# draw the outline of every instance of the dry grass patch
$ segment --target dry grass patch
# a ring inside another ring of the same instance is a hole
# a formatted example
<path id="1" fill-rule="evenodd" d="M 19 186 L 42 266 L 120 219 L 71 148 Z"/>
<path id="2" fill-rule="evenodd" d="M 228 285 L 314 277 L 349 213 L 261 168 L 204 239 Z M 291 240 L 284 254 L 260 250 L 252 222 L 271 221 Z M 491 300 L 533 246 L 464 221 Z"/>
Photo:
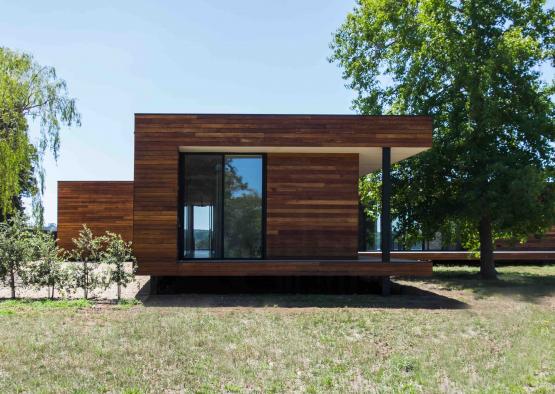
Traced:
<path id="1" fill-rule="evenodd" d="M 376 392 L 553 392 L 555 388 L 555 314 L 549 300 L 555 296 L 555 266 L 542 267 L 506 267 L 501 269 L 501 281 L 485 284 L 475 279 L 475 268 L 438 268 L 430 281 L 400 281 L 407 289 L 418 290 L 386 298 L 375 295 L 290 295 L 214 296 L 217 306 L 201 306 L 210 296 L 181 296 L 171 302 L 145 301 L 145 305 L 67 305 L 63 307 L 38 306 L 34 304 L 0 303 L 0 330 L 5 334 L 0 346 L 0 392 Z"/>

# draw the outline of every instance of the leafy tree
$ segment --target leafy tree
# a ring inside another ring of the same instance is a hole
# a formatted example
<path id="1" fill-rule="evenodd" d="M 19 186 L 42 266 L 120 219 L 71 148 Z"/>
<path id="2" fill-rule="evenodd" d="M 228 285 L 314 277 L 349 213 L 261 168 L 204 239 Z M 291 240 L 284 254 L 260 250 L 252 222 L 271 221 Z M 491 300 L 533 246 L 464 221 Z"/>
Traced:
<path id="1" fill-rule="evenodd" d="M 87 299 L 90 291 L 98 287 L 104 281 L 98 270 L 100 261 L 102 256 L 102 251 L 106 241 L 104 236 L 95 237 L 92 231 L 84 224 L 80 231 L 78 238 L 72 240 L 74 245 L 72 252 L 72 257 L 77 263 L 73 266 L 72 275 L 75 286 L 82 289 L 84 298 Z"/>
<path id="2" fill-rule="evenodd" d="M 230 226 L 224 226 L 224 247 L 227 257 L 232 257 L 236 258 L 261 256 L 261 254 L 262 198 L 259 192 L 251 187 L 238 172 L 231 158 L 226 158 L 225 162 L 224 209 L 224 222 L 233 224 Z"/>
<path id="3" fill-rule="evenodd" d="M 80 125 L 80 115 L 76 108 L 75 99 L 68 96 L 66 84 L 64 80 L 58 78 L 54 68 L 39 65 L 30 54 L 16 52 L 0 46 L 0 180 L 0 219 L 5 218 L 17 208 L 17 201 L 22 194 L 28 194 L 33 197 L 33 203 L 35 218 L 42 222 L 42 206 L 40 198 L 44 185 L 44 170 L 41 164 L 44 154 L 50 150 L 57 159 L 60 145 L 59 133 L 62 126 Z M 37 122 L 40 131 L 38 140 L 36 144 L 31 143 L 29 122 Z"/>
<path id="4" fill-rule="evenodd" d="M 11 291 L 11 298 L 16 298 L 16 278 L 21 279 L 24 286 L 27 282 L 27 270 L 30 262 L 33 256 L 32 239 L 32 233 L 28 228 L 26 219 L 22 214 L 17 213 L 6 222 L 0 224 L 0 277 L 3 282 L 9 284 Z"/>
<path id="5" fill-rule="evenodd" d="M 333 53 L 330 59 L 342 66 L 349 87 L 358 93 L 353 106 L 363 114 L 415 114 L 432 115 L 434 120 L 434 145 L 430 150 L 395 167 L 392 174 L 392 205 L 399 221 L 399 231 L 427 239 L 443 228 L 455 229 L 469 241 L 479 239 L 482 278 L 495 278 L 496 274 L 493 258 L 493 236 L 522 238 L 531 233 L 541 233 L 553 222 L 555 214 L 554 157 L 555 122 L 553 101 L 554 85 L 543 82 L 539 67 L 549 62 L 553 67 L 555 50 L 555 13 L 539 0 L 471 0 L 462 2 L 453 0 L 360 0 L 336 33 L 331 45 Z"/>
<path id="6" fill-rule="evenodd" d="M 121 298 L 121 286 L 125 287 L 134 280 L 136 267 L 134 262 L 136 261 L 131 248 L 131 242 L 127 242 L 122 239 L 121 235 L 109 232 L 106 232 L 105 238 L 106 246 L 105 250 L 101 254 L 101 262 L 107 264 L 110 270 L 108 274 L 107 286 L 112 283 L 117 284 L 117 298 L 119 302 Z M 131 262 L 133 263 L 131 271 L 126 271 L 125 266 L 125 262 Z"/>
<path id="7" fill-rule="evenodd" d="M 36 261 L 31 266 L 28 276 L 28 282 L 38 288 L 46 287 L 48 291 L 48 297 L 54 300 L 56 288 L 60 291 L 70 287 L 70 273 L 65 263 L 66 257 L 66 252 L 61 248 L 56 245 L 56 241 L 52 235 L 44 232 L 37 232 L 33 240 L 33 244 Z"/>

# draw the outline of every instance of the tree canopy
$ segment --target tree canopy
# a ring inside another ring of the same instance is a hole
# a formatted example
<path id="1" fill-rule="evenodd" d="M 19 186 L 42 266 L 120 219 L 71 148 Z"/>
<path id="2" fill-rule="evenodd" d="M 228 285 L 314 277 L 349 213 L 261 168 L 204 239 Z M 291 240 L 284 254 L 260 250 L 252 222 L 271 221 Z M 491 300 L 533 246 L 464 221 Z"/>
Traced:
<path id="1" fill-rule="evenodd" d="M 41 165 L 44 154 L 49 151 L 57 158 L 60 145 L 60 131 L 63 126 L 80 125 L 80 115 L 76 108 L 76 100 L 68 95 L 66 82 L 58 77 L 54 68 L 39 65 L 31 55 L 13 51 L 0 46 L 0 180 L 0 218 L 4 218 L 15 210 L 21 207 L 20 197 L 26 194 L 33 197 L 33 205 L 37 219 L 42 220 L 41 194 L 44 188 L 44 171 Z M 39 134 L 35 141 L 31 138 L 29 124 L 37 122 Z"/>
<path id="2" fill-rule="evenodd" d="M 554 164 L 555 114 L 553 101 L 554 83 L 543 82 L 540 66 L 555 66 L 555 11 L 546 8 L 544 1 L 492 0 L 453 1 L 448 0 L 360 0 L 335 34 L 331 46 L 333 52 L 330 60 L 338 63 L 350 88 L 357 93 L 353 108 L 364 114 L 420 114 L 433 116 L 434 142 L 431 149 L 394 167 L 392 174 L 392 208 L 398 220 L 396 230 L 407 235 L 407 239 L 430 239 L 439 229 L 449 233 L 457 232 L 468 241 L 480 239 L 481 272 L 484 277 L 495 277 L 492 235 L 522 238 L 531 233 L 539 233 L 554 222 L 555 210 Z M 378 176 L 370 175 L 361 183 L 365 198 L 376 199 Z"/>

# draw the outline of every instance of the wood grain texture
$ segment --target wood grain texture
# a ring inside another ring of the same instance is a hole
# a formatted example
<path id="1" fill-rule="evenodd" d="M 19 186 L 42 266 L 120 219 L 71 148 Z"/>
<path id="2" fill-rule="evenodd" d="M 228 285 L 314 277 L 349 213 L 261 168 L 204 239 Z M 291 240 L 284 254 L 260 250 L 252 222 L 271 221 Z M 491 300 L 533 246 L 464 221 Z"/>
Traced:
<path id="1" fill-rule="evenodd" d="M 525 243 L 521 244 L 517 242 L 511 242 L 504 240 L 495 242 L 496 249 L 509 251 L 510 250 L 550 250 L 555 252 L 555 226 L 553 226 L 541 236 L 536 237 L 536 236 L 531 235 Z"/>
<path id="2" fill-rule="evenodd" d="M 390 255 L 394 258 L 412 260 L 450 261 L 479 261 L 478 257 L 473 253 L 468 251 L 392 251 Z M 555 261 L 555 250 L 530 250 L 508 251 L 502 251 L 496 250 L 494 253 L 494 260 L 499 261 Z M 369 251 L 367 252 L 359 252 L 359 255 L 374 258 L 378 258 L 382 255 L 380 251 Z"/>
<path id="3" fill-rule="evenodd" d="M 324 259 L 329 258 L 357 258 L 358 236 L 358 154 L 267 154 L 267 258 L 307 258 Z"/>
<path id="4" fill-rule="evenodd" d="M 169 275 L 184 276 L 432 276 L 432 262 L 395 262 L 385 263 L 377 261 L 329 260 L 279 260 L 247 261 L 243 260 L 229 261 L 214 260 L 209 262 L 188 262 L 179 264 L 174 270 L 154 263 L 144 263 L 139 266 L 138 274 L 161 276 Z"/>
<path id="5" fill-rule="evenodd" d="M 122 235 L 124 239 L 131 241 L 133 237 L 133 181 L 58 181 L 58 244 L 65 249 L 72 249 L 72 238 L 77 237 L 82 225 L 86 224 L 94 233 L 99 235 L 108 230 Z"/>
<path id="6" fill-rule="evenodd" d="M 167 275 L 181 275 L 183 264 L 177 262 L 178 208 L 178 160 L 180 147 L 209 146 L 234 146 L 253 147 L 255 154 L 257 146 L 302 147 L 370 147 L 374 146 L 431 147 L 432 139 L 431 117 L 327 115 L 211 115 L 135 114 L 134 209 L 134 246 L 140 271 L 146 274 L 163 273 Z M 320 182 L 312 182 L 310 172 L 298 167 L 302 162 L 293 165 L 294 169 L 286 169 L 282 162 L 274 177 L 270 168 L 267 173 L 268 179 L 272 179 L 272 190 L 268 190 L 268 205 L 271 209 L 267 234 L 270 256 L 311 257 L 356 257 L 356 208 L 352 200 L 357 185 L 358 166 L 353 159 L 341 159 L 337 170 L 312 168 Z M 297 174 L 288 187 L 285 172 Z M 308 247 L 311 240 L 315 242 L 310 248 L 311 255 L 307 251 L 301 252 L 300 245 Z M 293 211 L 302 222 L 297 223 L 289 216 Z M 291 194 L 292 204 L 285 204 L 286 193 Z M 338 192 L 340 196 L 326 197 L 323 193 Z M 330 167 L 331 162 L 321 159 L 322 165 Z M 325 181 L 321 179 L 326 170 L 329 176 Z M 333 246 L 331 239 L 342 240 Z M 339 184 L 346 188 L 344 192 L 339 191 Z M 335 220 L 327 219 L 326 215 L 332 215 Z M 345 180 L 340 179 L 340 175 L 345 175 Z"/>
<path id="7" fill-rule="evenodd" d="M 181 145 L 190 146 L 268 146 L 349 147 L 380 147 L 384 146 L 407 147 L 432 147 L 432 118 L 425 116 L 372 116 L 350 115 L 240 115 L 196 114 L 135 114 L 135 132 L 142 135 L 140 142 L 156 142 L 170 145 L 178 139 Z"/>

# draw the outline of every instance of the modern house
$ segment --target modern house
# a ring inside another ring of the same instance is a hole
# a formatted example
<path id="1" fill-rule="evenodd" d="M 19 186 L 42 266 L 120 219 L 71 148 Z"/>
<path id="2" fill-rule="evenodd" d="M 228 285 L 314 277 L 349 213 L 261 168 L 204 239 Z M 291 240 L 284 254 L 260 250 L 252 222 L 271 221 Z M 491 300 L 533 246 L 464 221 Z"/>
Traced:
<path id="1" fill-rule="evenodd" d="M 432 119 L 424 116 L 291 115 L 164 114 L 135 114 L 134 182 L 58 182 L 58 236 L 61 247 L 68 248 L 84 222 L 95 232 L 114 231 L 133 241 L 139 274 L 155 276 L 352 276 L 431 275 L 431 262 L 390 260 L 389 170 L 391 164 L 417 154 L 432 146 Z M 377 257 L 360 257 L 358 253 L 359 233 L 359 205 L 358 186 L 359 176 L 381 169 L 384 175 L 381 254 Z"/>

